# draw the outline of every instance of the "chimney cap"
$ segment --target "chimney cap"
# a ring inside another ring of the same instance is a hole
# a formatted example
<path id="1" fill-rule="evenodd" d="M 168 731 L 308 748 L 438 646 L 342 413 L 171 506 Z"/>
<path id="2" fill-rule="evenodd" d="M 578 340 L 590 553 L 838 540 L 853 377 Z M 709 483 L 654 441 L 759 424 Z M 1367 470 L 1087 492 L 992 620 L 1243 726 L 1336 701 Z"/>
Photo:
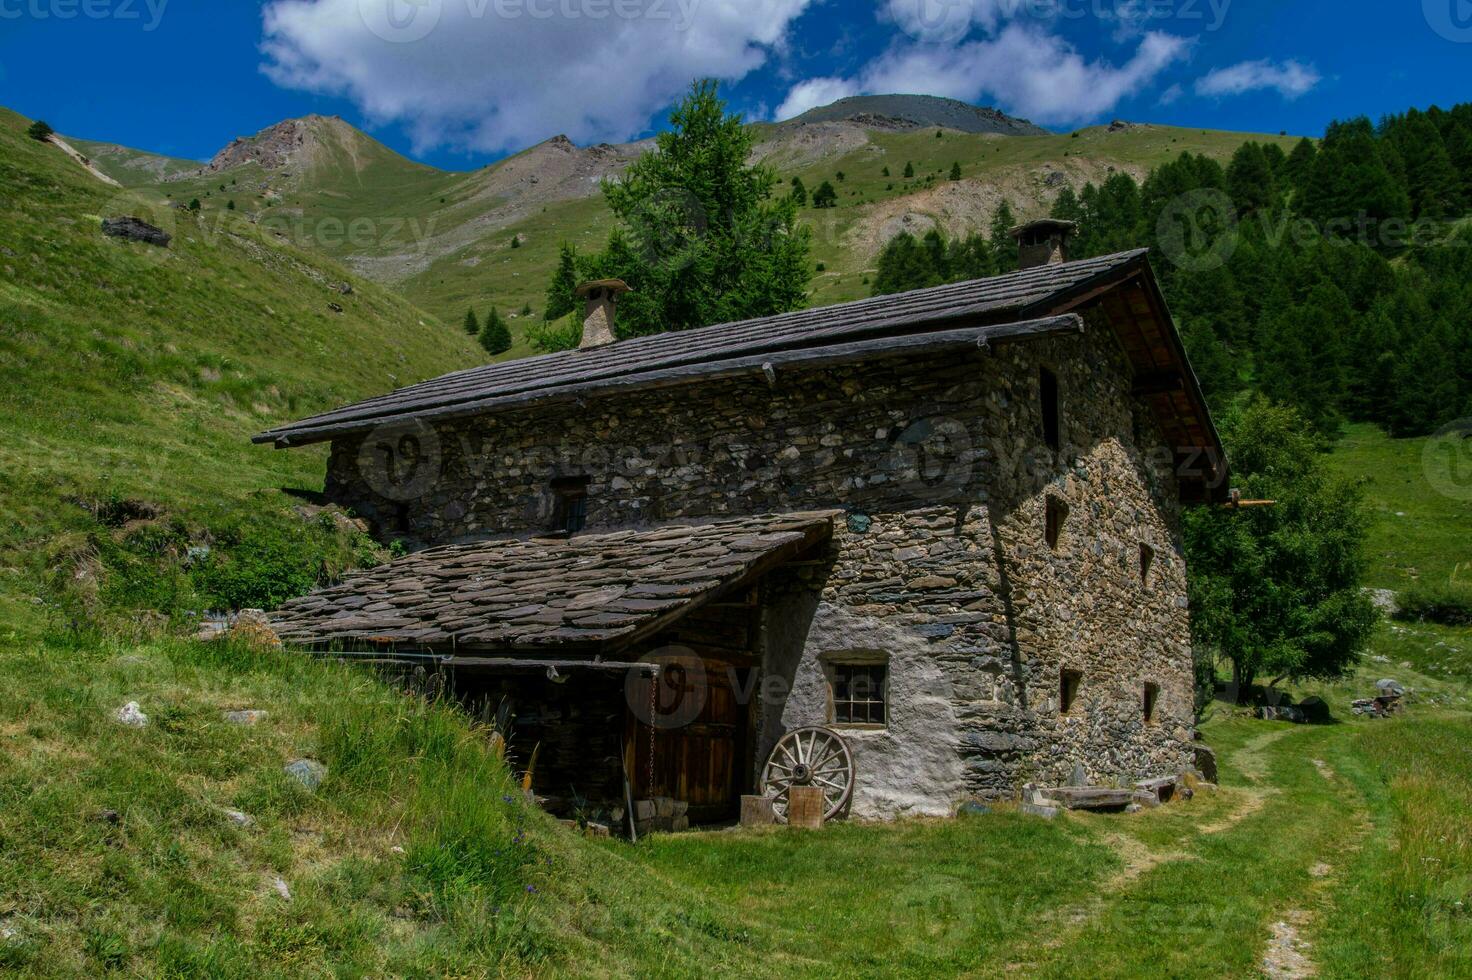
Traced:
<path id="1" fill-rule="evenodd" d="M 1050 218 L 1044 218 L 1022 224 L 1008 231 L 1011 237 L 1019 239 L 1026 234 L 1038 232 L 1045 233 L 1060 233 L 1066 236 L 1076 233 L 1079 225 L 1075 222 L 1066 220 Z"/>
<path id="2" fill-rule="evenodd" d="M 575 295 L 579 297 L 586 297 L 595 291 L 605 289 L 615 294 L 631 292 L 632 290 L 625 282 L 619 279 L 603 279 L 586 282 L 576 287 Z"/>

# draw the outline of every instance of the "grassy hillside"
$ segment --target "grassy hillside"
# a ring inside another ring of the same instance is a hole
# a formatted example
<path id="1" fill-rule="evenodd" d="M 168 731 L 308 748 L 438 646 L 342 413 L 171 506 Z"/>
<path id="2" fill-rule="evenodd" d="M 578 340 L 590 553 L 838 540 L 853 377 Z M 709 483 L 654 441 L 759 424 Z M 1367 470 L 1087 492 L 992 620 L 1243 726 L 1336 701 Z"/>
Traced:
<path id="1" fill-rule="evenodd" d="M 554 140 L 472 173 L 444 173 L 408 160 L 339 120 L 312 117 L 304 121 L 309 149 L 283 171 L 268 171 L 252 161 L 222 173 L 157 184 L 149 190 L 180 203 L 198 197 L 206 215 L 223 213 L 230 202 L 285 239 L 345 262 L 450 323 L 474 306 L 482 316 L 492 303 L 509 316 L 518 343 L 509 356 L 528 354 L 518 316 L 527 305 L 539 316 L 548 279 L 564 240 L 585 249 L 602 247 L 612 223 L 597 187 L 599 179 L 618 174 L 642 146 L 577 149 Z M 984 229 L 1003 198 L 1023 217 L 1044 213 L 1062 186 L 1102 180 L 1114 168 L 1140 175 L 1184 150 L 1225 160 L 1248 138 L 1291 146 L 1291 138 L 1154 126 L 1096 127 L 1060 135 L 1006 137 L 946 130 L 870 131 L 849 122 L 804 126 L 756 124 L 757 152 L 787 180 L 799 175 L 811 191 L 828 179 L 840 190 L 838 208 L 803 213 L 815 237 L 811 303 L 821 305 L 869 295 L 866 277 L 883 242 L 901 229 L 922 230 L 937 224 L 954 235 Z M 953 163 L 961 164 L 963 180 L 946 180 Z M 108 173 L 136 186 L 135 171 Z M 916 178 L 902 178 L 906 162 L 914 165 Z"/>
<path id="2" fill-rule="evenodd" d="M 373 283 L 351 275 L 319 255 L 277 243 L 238 216 L 195 216 L 158 206 L 102 184 L 57 149 L 26 138 L 27 119 L 0 112 L 0 288 L 0 354 L 7 366 L 7 383 L 0 391 L 0 464 L 7 476 L 0 484 L 0 618 L 6 623 L 35 622 L 46 582 L 64 571 L 91 592 L 101 588 L 97 567 L 115 538 L 152 527 L 167 527 L 166 543 L 136 545 L 177 550 L 185 537 L 208 544 L 211 525 L 240 514 L 287 513 L 289 501 L 272 487 L 321 488 L 322 460 L 318 453 L 277 453 L 248 444 L 250 435 L 281 421 L 477 362 L 481 352 L 462 335 Z M 104 237 L 101 218 L 138 213 L 175 235 L 168 249 Z M 350 296 L 336 287 L 351 282 Z"/>

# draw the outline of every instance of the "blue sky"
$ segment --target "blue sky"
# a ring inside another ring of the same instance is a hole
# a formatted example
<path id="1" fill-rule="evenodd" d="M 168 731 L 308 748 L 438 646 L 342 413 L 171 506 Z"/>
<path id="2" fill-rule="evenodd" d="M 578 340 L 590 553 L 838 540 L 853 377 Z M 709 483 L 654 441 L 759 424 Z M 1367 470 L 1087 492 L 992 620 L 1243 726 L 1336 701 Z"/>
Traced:
<path id="1" fill-rule="evenodd" d="M 1298 0 L 680 0 L 0 0 L 0 103 L 69 133 L 196 159 L 281 119 L 313 113 L 338 114 L 405 154 L 445 168 L 469 169 L 561 132 L 582 143 L 637 137 L 660 125 L 669 105 L 697 74 L 719 77 L 733 106 L 753 118 L 776 119 L 849 93 L 903 91 L 945 95 L 1004 109 L 1058 130 L 1116 118 L 1209 128 L 1318 135 L 1330 119 L 1472 100 L 1472 0 Z"/>

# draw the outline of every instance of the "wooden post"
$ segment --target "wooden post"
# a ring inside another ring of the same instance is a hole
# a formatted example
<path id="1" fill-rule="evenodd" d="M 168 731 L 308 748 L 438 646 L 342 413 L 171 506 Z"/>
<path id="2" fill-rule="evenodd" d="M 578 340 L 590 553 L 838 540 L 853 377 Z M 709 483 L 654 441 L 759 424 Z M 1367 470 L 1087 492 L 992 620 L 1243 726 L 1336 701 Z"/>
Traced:
<path id="1" fill-rule="evenodd" d="M 748 795 L 741 796 L 740 825 L 744 827 L 761 826 L 767 826 L 775 823 L 774 801 L 771 797 Z"/>
<path id="2" fill-rule="evenodd" d="M 823 825 L 824 814 L 826 807 L 826 801 L 822 788 L 811 786 L 791 786 L 788 791 L 788 822 L 790 826 L 808 829 L 820 829 Z"/>

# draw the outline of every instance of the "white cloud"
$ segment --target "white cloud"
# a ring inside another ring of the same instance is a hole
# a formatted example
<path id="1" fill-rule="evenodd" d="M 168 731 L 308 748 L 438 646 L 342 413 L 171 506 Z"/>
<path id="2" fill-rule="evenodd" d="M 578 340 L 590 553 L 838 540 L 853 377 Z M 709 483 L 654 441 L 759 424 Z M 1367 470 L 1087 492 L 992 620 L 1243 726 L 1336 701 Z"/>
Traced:
<path id="1" fill-rule="evenodd" d="M 766 65 L 772 51 L 784 43 L 789 25 L 813 0 L 271 0 L 264 9 L 263 71 L 278 85 L 349 98 L 375 123 L 403 122 L 419 150 L 445 145 L 488 152 L 524 147 L 561 132 L 580 142 L 624 139 L 646 128 L 651 115 L 670 103 L 696 76 L 736 80 Z"/>
<path id="2" fill-rule="evenodd" d="M 869 64 L 853 82 L 832 78 L 815 80 L 834 91 L 880 93 L 922 93 L 975 102 L 987 97 L 1014 113 L 1041 124 L 1069 124 L 1092 120 L 1148 86 L 1168 66 L 1190 54 L 1192 40 L 1160 32 L 1146 33 L 1127 62 L 1115 66 L 1102 60 L 1086 61 L 1070 44 L 1058 36 L 1014 23 L 1004 27 L 994 38 L 953 45 L 912 44 L 896 47 Z M 808 83 L 799 83 L 788 98 L 800 104 L 799 90 Z"/>
<path id="3" fill-rule="evenodd" d="M 785 100 L 773 115 L 773 120 L 780 121 L 790 119 L 816 107 L 827 105 L 846 97 L 859 94 L 856 84 L 852 81 L 838 78 L 817 78 L 804 81 L 793 86 Z"/>
<path id="4" fill-rule="evenodd" d="M 1168 106 L 1179 100 L 1184 94 L 1184 88 L 1179 84 L 1173 84 L 1161 93 L 1158 100 L 1158 104 L 1162 106 Z"/>
<path id="5" fill-rule="evenodd" d="M 1212 71 L 1196 82 L 1195 89 L 1199 95 L 1220 97 L 1267 89 L 1277 90 L 1286 99 L 1296 99 L 1313 89 L 1322 78 L 1314 67 L 1291 60 L 1276 64 L 1267 60 L 1245 62 Z"/>
<path id="6" fill-rule="evenodd" d="M 888 0 L 883 9 L 887 18 L 913 39 L 929 43 L 950 43 L 965 37 L 974 26 L 990 33 L 996 28 L 1003 15 L 1019 8 L 1020 0 Z"/>

